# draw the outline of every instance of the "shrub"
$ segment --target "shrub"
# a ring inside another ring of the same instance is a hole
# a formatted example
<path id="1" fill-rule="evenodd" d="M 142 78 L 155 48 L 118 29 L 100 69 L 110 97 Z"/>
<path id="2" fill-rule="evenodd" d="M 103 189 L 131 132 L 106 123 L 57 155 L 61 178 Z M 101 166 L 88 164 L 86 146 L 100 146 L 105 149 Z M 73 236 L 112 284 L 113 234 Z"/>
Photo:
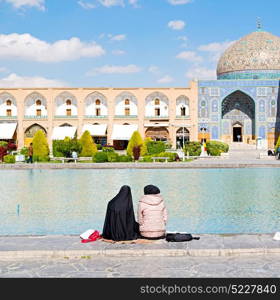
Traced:
<path id="1" fill-rule="evenodd" d="M 8 163 L 12 164 L 15 163 L 15 156 L 13 155 L 8 154 L 10 155 L 5 155 L 3 159 L 4 161 L 4 163 Z"/>
<path id="2" fill-rule="evenodd" d="M 278 146 L 279 148 L 280 146 L 280 137 L 279 135 L 277 142 L 275 146 L 275 153 L 277 153 Z"/>
<path id="3" fill-rule="evenodd" d="M 153 161 L 150 155 L 147 155 L 143 157 L 141 161 L 144 162 L 153 162 Z"/>
<path id="4" fill-rule="evenodd" d="M 107 152 L 107 158 L 108 162 L 118 162 L 119 155 L 117 154 L 119 153 L 113 152 Z"/>
<path id="5" fill-rule="evenodd" d="M 224 152 L 228 152 L 229 148 L 228 144 L 218 141 L 208 141 L 206 144 L 207 153 L 212 156 L 219 156 Z"/>
<path id="6" fill-rule="evenodd" d="M 20 151 L 20 154 L 25 156 L 26 159 L 28 156 L 28 148 L 27 147 L 23 147 Z"/>
<path id="7" fill-rule="evenodd" d="M 53 153 L 54 157 L 70 157 L 72 156 L 72 152 L 74 151 L 78 153 L 78 155 L 80 154 L 82 150 L 82 146 L 81 144 L 76 138 L 72 139 L 66 136 L 64 140 L 54 140 L 53 143 Z"/>
<path id="8" fill-rule="evenodd" d="M 40 162 L 43 161 L 48 161 L 49 159 L 49 149 L 46 137 L 43 131 L 42 130 L 38 130 L 35 134 L 33 140 L 32 139 L 33 155 L 33 160 L 36 161 Z"/>
<path id="9" fill-rule="evenodd" d="M 164 152 L 150 156 L 153 157 L 168 157 L 168 161 L 171 162 L 176 160 L 177 153 L 165 152 Z M 164 161 L 166 160 L 162 160 L 160 161 Z"/>
<path id="10" fill-rule="evenodd" d="M 108 153 L 104 152 L 96 152 L 93 156 L 92 161 L 93 159 L 93 162 L 97 163 L 101 163 L 108 162 Z"/>
<path id="11" fill-rule="evenodd" d="M 0 141 L 0 147 L 4 146 L 4 147 L 8 145 L 9 144 L 5 141 Z"/>
<path id="12" fill-rule="evenodd" d="M 165 143 L 161 141 L 153 141 L 149 140 L 151 141 L 147 141 L 146 146 L 147 144 L 147 153 L 150 155 L 160 153 L 165 151 L 166 147 Z"/>
<path id="13" fill-rule="evenodd" d="M 97 148 L 97 147 L 92 138 L 89 131 L 86 130 L 83 134 L 80 139 L 80 143 L 82 147 L 82 152 L 81 150 L 80 156 L 85 157 L 91 157 L 98 151 Z"/>
<path id="14" fill-rule="evenodd" d="M 140 131 L 134 131 L 129 141 L 127 148 L 127 154 L 134 157 L 135 160 L 138 160 L 140 156 L 144 156 L 147 152 L 146 146 L 139 132 Z M 133 155 L 134 151 L 136 151 L 137 155 L 135 156 Z M 138 148 L 139 147 L 139 150 L 133 150 L 135 149 L 133 148 Z M 139 151 L 140 149 L 140 152 L 138 156 L 138 151 Z M 135 158 L 138 157 L 138 159 Z"/>
<path id="15" fill-rule="evenodd" d="M 187 155 L 188 152 L 190 156 L 199 156 L 201 153 L 201 144 L 198 142 L 192 141 L 194 142 L 186 142 L 184 150 L 186 155 Z"/>
<path id="16" fill-rule="evenodd" d="M 100 144 L 96 144 L 97 148 L 97 150 L 102 150 L 102 145 Z"/>
<path id="17" fill-rule="evenodd" d="M 121 162 L 132 162 L 133 160 L 133 158 L 129 155 L 121 155 L 118 157 L 118 161 Z"/>
<path id="18" fill-rule="evenodd" d="M 141 150 L 141 146 L 134 146 L 133 149 L 133 157 L 135 161 L 138 161 L 140 157 Z"/>
<path id="19" fill-rule="evenodd" d="M 113 146 L 104 146 L 102 149 L 103 152 L 114 152 L 115 150 Z"/>

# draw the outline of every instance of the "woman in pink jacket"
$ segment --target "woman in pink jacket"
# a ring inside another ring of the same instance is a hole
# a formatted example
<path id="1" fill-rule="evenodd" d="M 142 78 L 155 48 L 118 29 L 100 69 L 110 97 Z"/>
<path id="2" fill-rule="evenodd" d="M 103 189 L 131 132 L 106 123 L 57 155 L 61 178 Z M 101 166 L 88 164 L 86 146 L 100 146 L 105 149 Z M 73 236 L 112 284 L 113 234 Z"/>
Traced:
<path id="1" fill-rule="evenodd" d="M 140 226 L 140 233 L 143 238 L 156 239 L 165 238 L 166 229 L 165 228 L 167 221 L 167 211 L 162 197 L 160 194 L 159 188 L 153 185 L 147 185 L 144 189 L 144 195 L 140 200 L 138 208 L 138 222 Z"/>

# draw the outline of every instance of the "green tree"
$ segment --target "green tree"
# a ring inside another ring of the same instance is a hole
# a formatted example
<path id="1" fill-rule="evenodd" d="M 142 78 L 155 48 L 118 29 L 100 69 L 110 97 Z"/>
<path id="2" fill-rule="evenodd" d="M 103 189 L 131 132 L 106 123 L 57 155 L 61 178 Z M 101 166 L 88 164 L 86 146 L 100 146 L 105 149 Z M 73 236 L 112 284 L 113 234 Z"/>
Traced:
<path id="1" fill-rule="evenodd" d="M 38 130 L 35 134 L 33 140 L 32 139 L 33 155 L 33 160 L 36 161 L 40 162 L 41 161 L 47 161 L 49 158 L 49 148 L 47 140 L 45 134 L 42 130 Z"/>
<path id="2" fill-rule="evenodd" d="M 278 147 L 280 147 L 280 137 L 279 135 L 277 142 L 275 146 L 275 154 L 277 151 Z"/>
<path id="3" fill-rule="evenodd" d="M 140 131 L 134 131 L 134 132 L 131 137 L 127 147 L 127 154 L 131 156 L 135 156 L 133 154 L 133 149 L 136 147 L 140 147 L 140 155 L 143 156 L 146 154 L 147 150 L 147 149 L 139 132 Z"/>
<path id="4" fill-rule="evenodd" d="M 97 147 L 92 138 L 89 131 L 86 130 L 83 134 L 80 139 L 81 147 L 82 145 L 82 150 L 80 154 L 80 156 L 85 157 L 91 157 L 98 151 L 97 148 Z"/>

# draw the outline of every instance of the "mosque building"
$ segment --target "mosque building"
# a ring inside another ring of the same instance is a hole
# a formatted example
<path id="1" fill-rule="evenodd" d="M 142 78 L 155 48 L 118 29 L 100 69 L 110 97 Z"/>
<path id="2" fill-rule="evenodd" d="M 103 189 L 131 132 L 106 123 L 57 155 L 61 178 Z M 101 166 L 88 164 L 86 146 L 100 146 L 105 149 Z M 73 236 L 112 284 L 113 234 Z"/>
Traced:
<path id="1" fill-rule="evenodd" d="M 280 131 L 279 123 L 280 119 L 278 100 L 280 72 L 280 38 L 264 31 L 259 25 L 257 31 L 247 35 L 231 45 L 220 57 L 217 67 L 217 80 L 197 80 L 191 81 L 189 87 L 167 88 L 20 88 L 0 88 L 0 140 L 14 140 L 20 148 L 28 146 L 37 130 L 44 130 L 51 148 L 52 141 L 76 136 L 79 138 L 85 130 L 89 130 L 96 143 L 114 145 L 116 149 L 125 149 L 133 131 L 138 130 L 143 138 L 150 137 L 155 140 L 162 140 L 171 144 L 173 148 L 181 146 L 188 140 L 196 141 L 219 140 L 230 144 L 236 142 L 251 144 L 262 143 L 264 148 L 273 148 L 275 144 Z"/>
<path id="2" fill-rule="evenodd" d="M 254 144 L 258 141 L 262 142 L 262 147 L 267 148 L 273 148 L 280 131 L 279 123 L 280 119 L 278 101 L 280 70 L 280 38 L 262 30 L 258 25 L 258 30 L 242 38 L 230 46 L 222 55 L 219 60 L 217 67 L 217 80 L 198 80 L 198 123 L 199 127 L 198 140 L 220 140 L 227 143 L 240 142 Z"/>

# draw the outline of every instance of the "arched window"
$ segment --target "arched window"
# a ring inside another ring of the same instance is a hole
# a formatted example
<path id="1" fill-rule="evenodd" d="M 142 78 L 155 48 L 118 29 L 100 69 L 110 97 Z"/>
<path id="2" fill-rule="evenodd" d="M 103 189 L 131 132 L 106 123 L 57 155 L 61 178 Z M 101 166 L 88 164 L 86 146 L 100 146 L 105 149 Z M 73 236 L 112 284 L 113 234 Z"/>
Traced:
<path id="1" fill-rule="evenodd" d="M 41 106 L 41 100 L 36 100 L 36 104 L 37 106 Z"/>
<path id="2" fill-rule="evenodd" d="M 95 102 L 96 105 L 100 105 L 101 103 L 101 102 L 98 98 Z"/>
<path id="3" fill-rule="evenodd" d="M 129 99 L 125 99 L 125 105 L 130 105 L 130 100 Z"/>
<path id="4" fill-rule="evenodd" d="M 71 104 L 71 100 L 69 99 L 67 100 L 66 101 L 66 105 L 70 106 Z"/>
<path id="5" fill-rule="evenodd" d="M 155 101 L 155 105 L 160 105 L 160 101 L 157 97 L 154 101 Z"/>
<path id="6" fill-rule="evenodd" d="M 12 116 L 12 110 L 11 109 L 7 109 L 6 112 L 6 116 Z"/>
<path id="7" fill-rule="evenodd" d="M 6 103 L 7 106 L 11 106 L 12 102 L 11 100 L 7 100 Z"/>

